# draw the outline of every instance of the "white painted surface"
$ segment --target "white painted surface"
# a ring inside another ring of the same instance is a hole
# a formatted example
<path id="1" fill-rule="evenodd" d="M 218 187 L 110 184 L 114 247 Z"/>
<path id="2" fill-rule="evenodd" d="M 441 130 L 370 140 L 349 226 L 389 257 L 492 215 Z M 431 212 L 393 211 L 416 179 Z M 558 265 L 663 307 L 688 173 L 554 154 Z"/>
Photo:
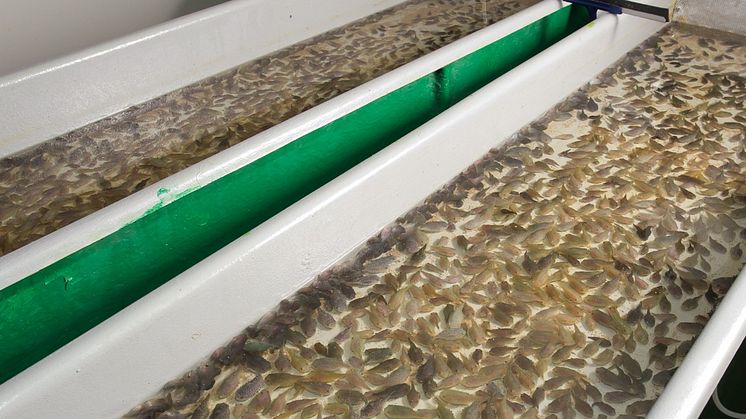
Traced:
<path id="1" fill-rule="evenodd" d="M 661 27 L 658 23 L 630 17 L 602 15 L 595 23 L 584 28 L 520 66 L 271 219 L 213 255 L 9 381 L 0 386 L 0 416 L 18 418 L 51 417 L 62 411 L 70 417 L 105 417 L 120 414 L 222 344 L 331 264 L 442 185 L 478 158 L 580 86 Z M 283 124 L 286 129 L 297 125 L 300 118 Z"/>
<path id="2" fill-rule="evenodd" d="M 124 0 L 4 0 L 1 5 L 0 24 L 0 76 L 6 75 L 95 45 L 227 1 L 223 0 Z"/>
<path id="3" fill-rule="evenodd" d="M 162 201 L 167 204 L 173 197 L 191 189 L 204 185 L 235 170 L 340 117 L 459 58 L 561 8 L 563 4 L 558 0 L 545 1 L 453 43 L 341 95 L 232 147 L 111 205 L 8 254 L 0 257 L 0 290 L 62 258 L 115 231 L 144 214 L 148 210 Z M 162 188 L 169 190 L 169 194 L 158 196 L 158 191 Z"/>
<path id="4" fill-rule="evenodd" d="M 397 4 L 404 0 L 372 0 L 360 1 L 338 0 L 233 0 L 38 66 L 0 78 L 0 157 L 19 151 L 69 131 L 245 62 Z"/>

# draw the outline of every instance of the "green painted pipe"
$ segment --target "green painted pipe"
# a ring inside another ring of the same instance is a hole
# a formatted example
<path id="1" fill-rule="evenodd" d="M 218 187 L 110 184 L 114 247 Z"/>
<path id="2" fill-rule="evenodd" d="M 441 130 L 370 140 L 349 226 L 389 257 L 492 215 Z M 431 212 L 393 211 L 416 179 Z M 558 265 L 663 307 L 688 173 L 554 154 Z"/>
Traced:
<path id="1" fill-rule="evenodd" d="M 419 126 L 483 86 L 565 37 L 591 20 L 584 7 L 564 8 L 399 89 L 327 125 L 316 130 L 240 169 L 181 197 L 168 205 L 158 207 L 117 231 L 0 291 L 0 382 L 3 382 L 72 340 L 253 228 Z"/>

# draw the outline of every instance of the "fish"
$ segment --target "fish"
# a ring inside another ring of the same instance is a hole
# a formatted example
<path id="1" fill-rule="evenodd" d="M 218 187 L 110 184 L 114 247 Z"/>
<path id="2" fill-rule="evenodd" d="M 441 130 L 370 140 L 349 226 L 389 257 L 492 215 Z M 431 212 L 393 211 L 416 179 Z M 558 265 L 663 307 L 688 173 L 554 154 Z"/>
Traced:
<path id="1" fill-rule="evenodd" d="M 229 343 L 213 352 L 212 357 L 132 412 L 206 415 L 221 402 L 243 414 L 312 417 L 327 415 L 404 418 L 457 417 L 577 417 L 644 415 L 682 361 L 743 266 L 741 244 L 746 238 L 746 178 L 741 169 L 746 158 L 745 115 L 734 91 L 736 84 L 729 66 L 701 54 L 698 39 L 717 51 L 724 63 L 736 60 L 733 48 L 746 53 L 746 48 L 673 25 L 663 29 L 589 84 L 516 133 L 314 279 Z"/>

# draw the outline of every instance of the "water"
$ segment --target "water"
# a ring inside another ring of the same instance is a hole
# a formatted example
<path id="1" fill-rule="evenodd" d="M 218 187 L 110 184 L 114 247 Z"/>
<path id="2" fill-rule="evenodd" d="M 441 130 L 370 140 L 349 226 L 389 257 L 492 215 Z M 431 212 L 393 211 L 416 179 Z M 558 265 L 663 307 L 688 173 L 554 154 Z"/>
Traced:
<path id="1" fill-rule="evenodd" d="M 342 93 L 471 33 L 535 4 L 537 0 L 413 0 L 397 6 L 203 80 L 56 138 L 18 154 L 0 159 L 0 249 L 0 255 L 6 254 L 123 198 Z"/>
<path id="2" fill-rule="evenodd" d="M 514 136 L 508 146 L 493 151 L 332 268 L 187 374 L 167 384 L 159 394 L 130 411 L 131 416 L 167 418 L 381 416 L 396 418 L 463 417 L 644 417 L 744 264 L 743 245 L 746 234 L 746 43 L 744 39 L 678 25 L 667 27 L 586 86 Z"/>

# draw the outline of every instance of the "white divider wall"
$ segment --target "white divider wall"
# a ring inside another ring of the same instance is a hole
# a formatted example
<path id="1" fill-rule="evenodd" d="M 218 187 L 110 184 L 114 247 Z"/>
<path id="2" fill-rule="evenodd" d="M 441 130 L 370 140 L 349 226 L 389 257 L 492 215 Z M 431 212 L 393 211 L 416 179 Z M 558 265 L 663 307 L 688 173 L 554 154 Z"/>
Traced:
<path id="1" fill-rule="evenodd" d="M 746 35 L 746 1 L 742 0 L 676 0 L 673 9 L 673 20 L 681 22 L 734 33 L 742 35 Z"/>

